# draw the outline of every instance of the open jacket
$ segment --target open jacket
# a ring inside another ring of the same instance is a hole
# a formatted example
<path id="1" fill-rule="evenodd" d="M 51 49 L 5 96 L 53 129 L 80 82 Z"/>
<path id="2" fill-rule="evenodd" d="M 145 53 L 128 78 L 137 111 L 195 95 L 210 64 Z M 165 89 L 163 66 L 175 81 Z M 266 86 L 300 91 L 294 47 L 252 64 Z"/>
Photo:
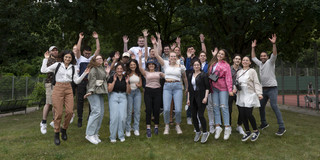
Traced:
<path id="1" fill-rule="evenodd" d="M 196 76 L 198 77 L 195 78 L 196 84 L 196 89 L 195 91 L 191 82 L 193 74 L 193 72 L 188 74 L 188 88 L 190 104 L 193 105 L 195 99 L 198 106 L 200 106 L 205 95 L 206 90 L 209 90 L 210 86 L 209 87 L 209 82 L 208 77 L 206 73 L 202 72 Z M 197 90 L 197 94 L 196 92 Z"/>
<path id="2" fill-rule="evenodd" d="M 219 79 L 215 82 L 211 80 L 209 81 L 210 83 L 210 93 L 213 93 L 213 88 L 215 88 L 221 91 L 225 91 L 232 92 L 233 85 L 232 84 L 232 78 L 230 66 L 228 63 L 222 60 L 222 61 L 219 62 L 218 65 L 215 70 L 218 74 L 219 72 Z M 213 66 L 211 66 L 208 73 L 211 74 L 213 69 L 214 64 Z"/>
<path id="3" fill-rule="evenodd" d="M 91 92 L 94 94 L 107 94 L 108 92 L 107 84 L 107 80 L 109 75 L 107 75 L 104 67 L 103 66 L 99 66 L 97 67 L 92 67 L 90 71 L 88 76 L 87 93 Z"/>

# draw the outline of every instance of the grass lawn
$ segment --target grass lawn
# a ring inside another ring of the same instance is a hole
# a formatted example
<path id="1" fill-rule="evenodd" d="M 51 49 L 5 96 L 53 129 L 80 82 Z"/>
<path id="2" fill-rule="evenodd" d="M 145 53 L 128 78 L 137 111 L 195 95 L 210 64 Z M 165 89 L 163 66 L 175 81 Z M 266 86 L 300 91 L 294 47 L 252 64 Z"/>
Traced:
<path id="1" fill-rule="evenodd" d="M 233 118 L 233 130 L 230 139 L 226 141 L 223 140 L 223 134 L 221 134 L 220 139 L 215 140 L 213 135 L 210 136 L 206 144 L 196 143 L 193 142 L 194 133 L 192 126 L 186 124 L 186 115 L 184 110 L 181 125 L 183 131 L 183 135 L 177 135 L 172 125 L 170 128 L 170 134 L 166 136 L 162 134 L 164 128 L 162 115 L 160 121 L 160 134 L 157 136 L 153 135 L 149 139 L 145 137 L 146 131 L 144 106 L 142 106 L 141 112 L 140 131 L 141 136 L 137 137 L 132 134 L 131 137 L 127 137 L 125 142 L 121 143 L 118 139 L 116 144 L 109 143 L 109 114 L 107 106 L 100 131 L 100 137 L 102 142 L 97 145 L 93 145 L 85 139 L 86 121 L 81 129 L 77 127 L 76 118 L 74 123 L 69 126 L 68 133 L 68 139 L 66 142 L 61 140 L 60 146 L 56 146 L 53 142 L 53 129 L 48 124 L 48 133 L 43 136 L 40 132 L 39 124 L 42 116 L 42 110 L 25 115 L 17 115 L 0 118 L 0 159 L 83 159 L 167 159 L 291 159 L 320 159 L 320 140 L 319 117 L 300 114 L 282 110 L 282 114 L 286 126 L 287 132 L 281 137 L 274 135 L 278 128 L 275 116 L 270 107 L 267 107 L 267 119 L 270 125 L 267 129 L 263 130 L 259 138 L 256 142 L 241 142 L 241 136 L 235 131 L 236 119 L 238 113 L 236 107 L 234 107 Z M 259 119 L 258 109 L 254 109 L 254 114 L 257 120 L 258 125 L 260 124 Z M 84 115 L 88 115 L 88 110 L 86 107 Z M 49 117 L 52 117 L 51 111 Z"/>

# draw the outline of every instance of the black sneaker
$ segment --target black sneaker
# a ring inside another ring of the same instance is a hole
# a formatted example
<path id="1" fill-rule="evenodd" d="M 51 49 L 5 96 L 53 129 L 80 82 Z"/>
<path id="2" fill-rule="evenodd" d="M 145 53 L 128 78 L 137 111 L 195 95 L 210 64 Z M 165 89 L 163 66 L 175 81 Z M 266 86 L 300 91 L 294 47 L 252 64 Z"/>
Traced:
<path id="1" fill-rule="evenodd" d="M 78 119 L 78 124 L 77 125 L 79 128 L 82 127 L 82 119 Z"/>
<path id="2" fill-rule="evenodd" d="M 154 128 L 154 134 L 157 135 L 158 135 L 158 128 Z"/>
<path id="3" fill-rule="evenodd" d="M 260 128 L 262 130 L 267 128 L 268 126 L 269 128 L 269 124 L 262 124 L 259 126 L 259 130 Z"/>
<path id="4" fill-rule="evenodd" d="M 261 132 L 257 131 L 253 133 L 251 139 L 251 141 L 256 141 L 258 138 L 260 134 L 260 133 Z"/>
<path id="5" fill-rule="evenodd" d="M 286 132 L 286 129 L 284 128 L 280 128 L 277 130 L 279 131 L 275 133 L 276 135 L 281 136 Z"/>
<path id="6" fill-rule="evenodd" d="M 247 141 L 252 135 L 252 133 L 250 131 L 245 133 L 247 134 L 243 136 L 242 139 L 243 142 Z"/>
<path id="7" fill-rule="evenodd" d="M 151 136 L 151 129 L 147 129 L 147 138 L 151 138 L 152 134 Z"/>

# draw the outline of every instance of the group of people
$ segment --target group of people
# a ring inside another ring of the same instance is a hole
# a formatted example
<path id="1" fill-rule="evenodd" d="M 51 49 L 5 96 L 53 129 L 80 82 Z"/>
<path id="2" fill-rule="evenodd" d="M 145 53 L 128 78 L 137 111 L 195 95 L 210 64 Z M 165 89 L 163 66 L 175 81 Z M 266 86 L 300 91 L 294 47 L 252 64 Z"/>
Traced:
<path id="1" fill-rule="evenodd" d="M 202 51 L 196 57 L 196 51 L 193 46 L 187 47 L 187 58 L 182 57 L 180 50 L 180 38 L 177 38 L 176 43 L 162 47 L 160 34 L 156 32 L 156 37 L 151 36 L 152 47 L 148 47 L 148 30 L 143 30 L 137 42 L 138 46 L 128 49 L 128 37 L 123 35 L 124 49 L 123 55 L 118 51 L 113 52 L 108 59 L 104 59 L 100 53 L 100 45 L 97 32 L 93 32 L 93 37 L 96 41 L 97 48 L 93 56 L 90 47 L 85 47 L 81 56 L 81 45 L 84 34 L 80 32 L 78 43 L 73 47 L 73 51 L 63 51 L 59 54 L 56 46 L 52 46 L 45 54 L 41 69 L 41 73 L 48 73 L 46 84 L 47 101 L 43 113 L 43 119 L 40 125 L 41 133 L 46 134 L 46 119 L 49 111 L 49 107 L 52 103 L 54 116 L 54 141 L 55 145 L 60 145 L 60 132 L 62 140 L 67 140 L 67 129 L 73 116 L 74 93 L 77 97 L 78 127 L 82 126 L 83 103 L 84 99 L 88 99 L 90 109 L 85 138 L 94 145 L 100 143 L 99 132 L 104 115 L 104 97 L 108 94 L 108 101 L 110 117 L 109 125 L 110 135 L 110 142 L 115 143 L 118 139 L 123 143 L 126 137 L 130 137 L 132 130 L 135 136 L 140 136 L 140 120 L 142 92 L 144 96 L 146 118 L 146 134 L 148 138 L 159 134 L 159 120 L 161 109 L 163 107 L 164 130 L 163 134 L 168 135 L 170 131 L 170 126 L 174 112 L 175 122 L 175 129 L 178 134 L 182 134 L 181 123 L 181 115 L 184 94 L 186 95 L 187 113 L 187 124 L 194 124 L 195 132 L 194 141 L 204 143 L 208 140 L 209 135 L 215 133 L 215 139 L 219 138 L 224 126 L 224 140 L 228 140 L 231 134 L 231 118 L 233 101 L 235 101 L 239 112 L 236 130 L 243 135 L 242 141 L 246 141 L 251 138 L 251 141 L 257 141 L 261 131 L 269 126 L 266 120 L 265 106 L 269 98 L 271 106 L 277 117 L 279 129 L 275 134 L 281 136 L 286 132 L 281 113 L 277 106 L 277 82 L 275 78 L 275 63 L 277 54 L 275 33 L 269 40 L 273 45 L 273 52 L 270 59 L 265 51 L 260 54 L 260 61 L 255 56 L 256 39 L 252 43 L 251 59 L 248 55 L 242 58 L 236 53 L 233 59 L 233 65 L 229 65 L 229 55 L 227 50 L 215 48 L 212 52 L 213 57 L 208 64 L 206 47 L 204 42 L 205 38 L 201 33 L 200 38 Z M 260 107 L 261 124 L 258 129 L 255 118 L 252 113 L 254 107 Z M 259 66 L 261 85 L 257 73 L 251 66 L 252 61 Z M 60 127 L 62 116 L 63 106 L 65 106 L 65 116 L 63 125 Z M 209 126 L 204 115 L 205 109 L 207 109 L 209 121 Z M 248 120 L 253 128 L 251 133 Z M 153 132 L 151 125 L 153 120 L 154 124 Z M 243 131 L 242 124 L 244 125 L 246 131 Z"/>

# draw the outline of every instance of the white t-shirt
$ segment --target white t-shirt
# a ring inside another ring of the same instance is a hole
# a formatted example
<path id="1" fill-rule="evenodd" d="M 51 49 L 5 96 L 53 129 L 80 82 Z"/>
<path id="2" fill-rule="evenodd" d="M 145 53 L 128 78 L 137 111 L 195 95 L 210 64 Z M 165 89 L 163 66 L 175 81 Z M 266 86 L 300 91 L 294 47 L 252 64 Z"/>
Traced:
<path id="1" fill-rule="evenodd" d="M 183 73 L 184 73 L 186 69 L 184 65 L 180 65 L 180 67 L 173 67 L 169 65 L 169 61 L 164 60 L 164 64 L 163 66 L 165 75 L 165 79 L 173 79 L 179 81 L 181 80 L 181 77 Z"/>
<path id="2" fill-rule="evenodd" d="M 80 72 L 80 69 L 83 69 L 85 69 L 80 67 L 81 62 L 82 63 L 86 63 L 85 67 L 89 64 L 90 60 L 92 59 L 94 55 L 93 54 L 90 58 L 89 56 L 89 59 L 81 55 L 79 59 L 76 58 L 77 63 L 76 61 L 77 69 L 78 67 L 77 73 L 81 74 L 83 74 L 78 72 Z M 85 70 L 81 71 L 83 72 Z"/>
<path id="3" fill-rule="evenodd" d="M 142 66 L 145 70 L 145 47 L 141 47 L 137 46 L 138 47 L 132 47 L 128 50 L 134 53 L 135 57 L 135 58 L 139 63 L 139 57 L 138 53 L 140 49 L 142 52 Z M 152 48 L 148 47 L 148 51 Z M 147 52 L 147 53 L 149 57 L 149 52 Z"/>

